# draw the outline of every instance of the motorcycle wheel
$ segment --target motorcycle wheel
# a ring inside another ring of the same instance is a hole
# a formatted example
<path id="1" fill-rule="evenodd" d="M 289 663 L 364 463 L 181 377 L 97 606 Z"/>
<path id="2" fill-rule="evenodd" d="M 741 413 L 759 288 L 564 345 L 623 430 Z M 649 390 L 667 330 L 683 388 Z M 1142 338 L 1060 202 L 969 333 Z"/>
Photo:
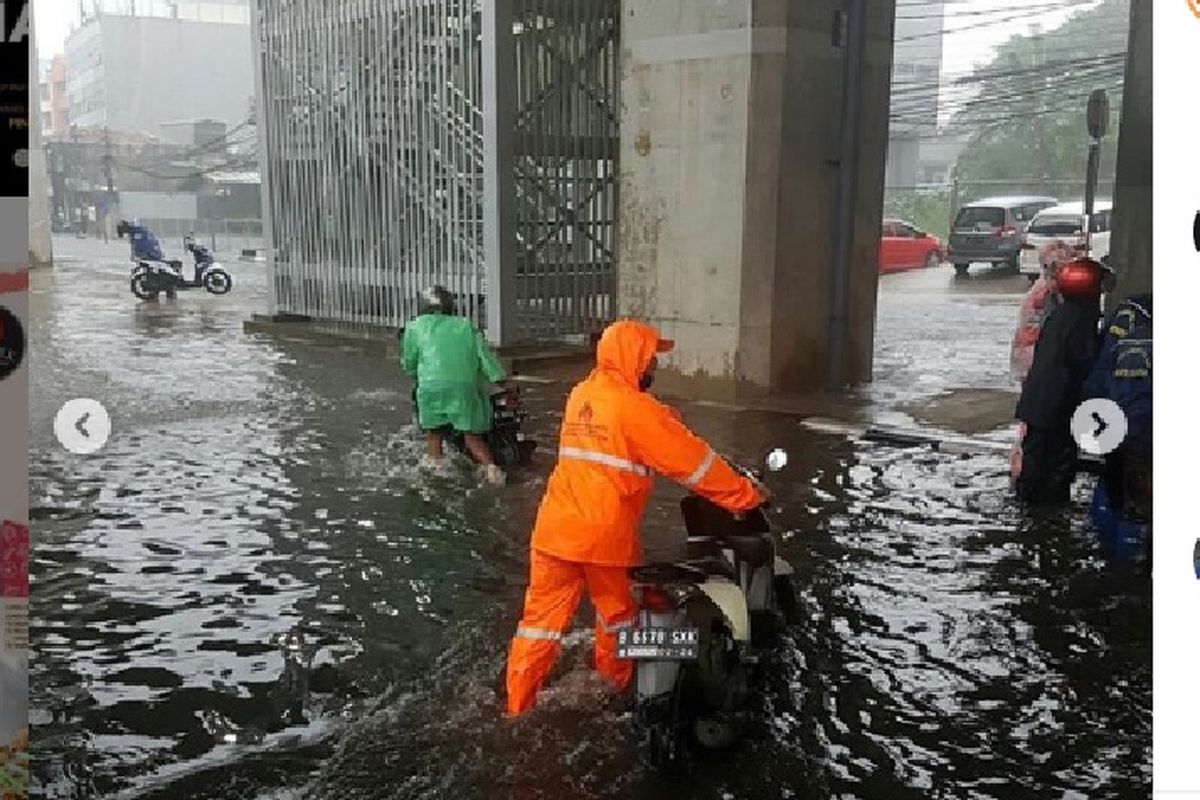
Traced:
<path id="1" fill-rule="evenodd" d="M 131 291 L 135 296 L 141 300 L 146 301 L 157 299 L 158 291 L 154 290 L 150 288 L 151 280 L 149 272 L 138 272 L 132 277 L 130 285 Z"/>
<path id="2" fill-rule="evenodd" d="M 651 765 L 661 770 L 677 766 L 682 759 L 687 741 L 685 723 L 683 716 L 684 670 L 680 670 L 663 716 L 655 720 L 648 725 L 647 735 L 648 753 Z"/>
<path id="3" fill-rule="evenodd" d="M 232 280 L 228 273 L 220 269 L 212 269 L 205 273 L 203 280 L 204 288 L 209 292 L 216 295 L 222 295 L 228 293 L 232 287 Z"/>
<path id="4" fill-rule="evenodd" d="M 791 625 L 798 621 L 798 603 L 794 587 L 791 580 L 785 576 L 777 576 L 774 580 L 774 590 L 776 607 L 787 625 Z"/>
<path id="5" fill-rule="evenodd" d="M 687 605 L 687 616 L 689 623 L 697 627 L 700 633 L 696 659 L 694 663 L 697 699 L 702 699 L 704 709 L 720 709 L 726 707 L 736 675 L 738 666 L 731 632 L 726 625 L 721 611 L 707 598 L 692 598 Z"/>
<path id="6" fill-rule="evenodd" d="M 708 750 L 715 750 L 727 748 L 733 745 L 736 740 L 736 732 L 734 726 L 727 722 L 709 717 L 697 719 L 693 725 L 693 735 L 701 748 Z"/>
<path id="7" fill-rule="evenodd" d="M 681 749 L 679 739 L 668 725 L 660 724 L 651 728 L 649 732 L 649 756 L 651 765 L 658 768 L 665 768 L 677 763 Z"/>
<path id="8" fill-rule="evenodd" d="M 498 465 L 502 467 L 507 467 L 520 464 L 522 454 L 518 443 L 511 437 L 506 435 L 498 438 L 495 442 L 493 450 L 493 455 Z"/>

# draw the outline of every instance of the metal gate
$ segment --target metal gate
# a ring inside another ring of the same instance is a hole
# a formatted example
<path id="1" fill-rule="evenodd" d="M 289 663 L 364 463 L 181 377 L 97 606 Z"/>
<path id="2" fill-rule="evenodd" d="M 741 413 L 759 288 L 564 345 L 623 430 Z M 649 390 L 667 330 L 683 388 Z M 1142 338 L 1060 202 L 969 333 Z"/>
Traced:
<path id="1" fill-rule="evenodd" d="M 415 314 L 419 289 L 434 282 L 446 285 L 464 300 L 464 311 L 479 321 L 484 291 L 480 200 L 482 167 L 480 51 L 477 35 L 478 0 L 258 0 L 257 38 L 260 46 L 260 111 L 273 258 L 273 295 L 279 310 L 326 319 L 396 326 Z"/>
<path id="2" fill-rule="evenodd" d="M 620 0 L 514 0 L 517 82 L 515 185 L 517 210 L 516 295 L 519 329 L 529 338 L 547 338 L 598 331 L 613 315 L 619 102 L 618 98 L 617 39 Z"/>
<path id="3" fill-rule="evenodd" d="M 497 52 L 515 56 L 515 65 L 487 64 L 483 0 L 255 0 L 261 157 L 275 309 L 322 319 L 395 326 L 414 316 L 420 288 L 438 282 L 456 292 L 466 313 L 481 325 L 510 313 L 505 338 L 536 339 L 591 332 L 612 315 L 617 137 L 617 0 L 511 0 L 511 47 Z M 494 203 L 484 203 L 489 152 L 485 145 L 485 86 L 506 82 L 504 119 L 512 119 L 512 148 L 492 165 L 513 173 Z M 489 224 L 511 246 L 500 249 L 489 286 L 484 244 Z M 507 37 L 507 23 L 492 29 Z"/>

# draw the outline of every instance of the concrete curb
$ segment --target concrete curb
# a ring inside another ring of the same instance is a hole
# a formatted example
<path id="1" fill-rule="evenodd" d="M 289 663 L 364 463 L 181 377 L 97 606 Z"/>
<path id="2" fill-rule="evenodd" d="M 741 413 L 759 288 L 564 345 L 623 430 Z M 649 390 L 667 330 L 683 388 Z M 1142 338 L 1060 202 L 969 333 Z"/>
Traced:
<path id="1" fill-rule="evenodd" d="M 281 314 L 277 315 L 254 315 L 243 323 L 244 332 L 268 335 L 285 340 L 321 345 L 350 346 L 369 354 L 393 360 L 398 359 L 402 340 L 396 330 L 379 326 L 324 322 L 298 315 Z M 590 364 L 594 357 L 592 348 L 551 343 L 500 348 L 496 354 L 511 374 L 556 366 Z"/>

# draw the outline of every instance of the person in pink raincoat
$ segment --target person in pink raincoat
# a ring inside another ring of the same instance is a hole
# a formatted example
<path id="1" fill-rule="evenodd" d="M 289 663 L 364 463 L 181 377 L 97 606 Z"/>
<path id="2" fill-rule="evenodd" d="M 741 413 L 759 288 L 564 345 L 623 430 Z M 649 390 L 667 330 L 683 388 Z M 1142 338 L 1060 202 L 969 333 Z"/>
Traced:
<path id="1" fill-rule="evenodd" d="M 1058 301 L 1055 282 L 1055 275 L 1060 264 L 1065 263 L 1075 257 L 1074 249 L 1062 242 L 1057 240 L 1042 247 L 1038 255 L 1042 266 L 1042 274 L 1030 287 L 1021 303 L 1018 326 L 1013 338 L 1010 355 L 1010 369 L 1018 384 L 1023 384 L 1032 363 L 1035 346 L 1040 334 L 1043 323 Z M 1017 423 L 1017 439 L 1010 454 L 1011 478 L 1015 482 L 1020 475 L 1022 446 L 1025 433 L 1024 423 Z"/>

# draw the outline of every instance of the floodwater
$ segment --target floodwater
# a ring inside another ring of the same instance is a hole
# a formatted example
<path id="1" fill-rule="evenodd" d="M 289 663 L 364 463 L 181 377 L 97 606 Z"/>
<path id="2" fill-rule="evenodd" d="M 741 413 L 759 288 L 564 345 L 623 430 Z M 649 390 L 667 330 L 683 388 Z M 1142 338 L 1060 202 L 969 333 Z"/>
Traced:
<path id="1" fill-rule="evenodd" d="M 1026 515 L 1009 500 L 1003 455 L 954 456 L 861 444 L 808 432 L 793 417 L 682 406 L 688 421 L 729 455 L 750 461 L 778 445 L 791 452 L 791 465 L 774 479 L 782 554 L 793 564 L 802 608 L 749 739 L 734 754 L 705 759 L 683 775 L 659 777 L 641 760 L 628 717 L 603 709 L 603 692 L 587 669 L 590 615 L 583 610 L 540 708 L 516 722 L 500 721 L 493 690 L 521 602 L 529 527 L 551 462 L 546 454 L 502 491 L 483 488 L 465 465 L 432 474 L 416 467 L 419 448 L 396 367 L 353 351 L 243 334 L 240 322 L 265 302 L 262 266 L 233 262 L 234 292 L 223 299 L 189 292 L 172 304 L 140 305 L 129 295 L 122 247 L 60 238 L 57 271 L 34 276 L 33 518 L 35 534 L 32 689 L 35 796 L 51 798 L 679 798 L 1117 798 L 1150 794 L 1150 583 L 1144 567 L 1109 560 L 1089 532 L 1082 506 L 1040 518 Z M 948 269 L 884 277 L 880 298 L 877 381 L 855 399 L 865 414 L 895 415 L 894 406 L 956 387 L 1007 388 L 1007 354 L 1021 281 L 985 275 L 957 282 Z M 102 400 L 114 419 L 114 437 L 99 455 L 72 457 L 53 442 L 52 414 L 76 395 Z M 645 526 L 649 554 L 668 556 L 683 542 L 674 487 L 661 486 Z M 563 385 L 529 387 L 533 434 L 551 443 Z"/>

